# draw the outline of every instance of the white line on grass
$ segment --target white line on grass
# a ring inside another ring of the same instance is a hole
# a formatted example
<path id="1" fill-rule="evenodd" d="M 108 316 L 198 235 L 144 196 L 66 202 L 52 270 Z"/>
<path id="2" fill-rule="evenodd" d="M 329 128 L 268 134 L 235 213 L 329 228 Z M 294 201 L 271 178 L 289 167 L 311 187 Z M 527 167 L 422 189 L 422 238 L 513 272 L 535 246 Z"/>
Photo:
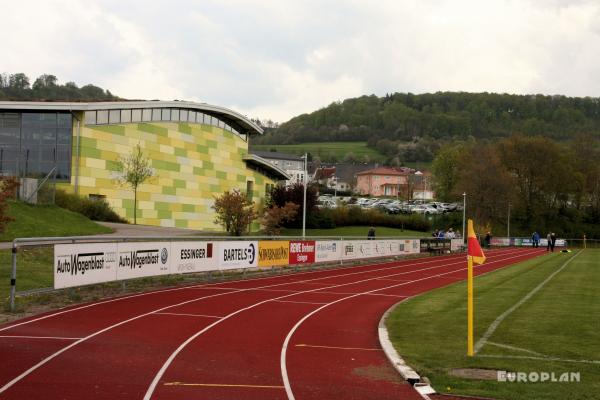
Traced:
<path id="1" fill-rule="evenodd" d="M 498 355 L 478 355 L 478 357 L 485 358 L 489 358 L 512 359 L 526 359 L 548 361 L 553 361 L 564 362 L 577 363 L 596 364 L 600 365 L 600 360 L 583 360 L 569 359 L 565 359 L 554 357 L 546 357 L 524 356 Z"/>
<path id="2" fill-rule="evenodd" d="M 530 350 L 523 348 L 518 347 L 499 343 L 488 341 L 487 340 L 486 344 L 502 348 L 524 352 L 539 356 L 545 357 L 543 354 Z"/>
<path id="3" fill-rule="evenodd" d="M 474 347 L 474 353 L 478 353 L 505 318 L 513 312 L 528 300 L 540 290 L 548 282 L 556 275 L 560 272 L 575 258 L 582 252 L 580 251 L 564 263 L 558 270 L 553 273 L 537 286 L 526 295 L 518 302 L 499 316 L 499 317 L 494 320 L 482 337 L 478 340 Z"/>

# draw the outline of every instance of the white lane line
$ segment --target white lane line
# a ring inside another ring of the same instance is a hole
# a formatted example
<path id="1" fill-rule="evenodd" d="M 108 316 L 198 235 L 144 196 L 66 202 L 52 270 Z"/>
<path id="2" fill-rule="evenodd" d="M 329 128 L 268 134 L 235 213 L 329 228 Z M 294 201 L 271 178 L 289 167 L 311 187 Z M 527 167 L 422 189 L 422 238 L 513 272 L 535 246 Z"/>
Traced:
<path id="1" fill-rule="evenodd" d="M 300 301 L 282 300 L 273 300 L 273 302 L 288 303 L 299 304 L 303 304 L 322 305 L 327 303 L 321 302 L 308 302 Z"/>
<path id="2" fill-rule="evenodd" d="M 62 340 L 78 340 L 83 338 L 77 337 L 62 337 L 42 336 L 20 336 L 0 335 L 0 338 L 6 338 L 27 339 L 41 339 Z"/>
<path id="3" fill-rule="evenodd" d="M 183 316 L 201 317 L 210 318 L 214 318 L 218 319 L 223 317 L 220 316 L 208 315 L 198 314 L 178 313 L 160 312 L 156 312 L 155 315 L 164 315 Z"/>
<path id="4" fill-rule="evenodd" d="M 130 295 L 97 302 L 60 311 L 54 312 L 35 318 L 0 328 L 0 332 L 24 325 L 59 316 L 68 313 L 114 302 L 145 296 L 181 290 L 211 288 L 219 289 L 220 287 L 215 285 L 223 285 L 224 282 L 217 283 L 192 285 L 183 287 L 158 290 Z M 378 263 L 350 267 L 332 268 L 327 271 L 354 270 L 364 269 L 366 270 L 340 275 L 342 276 L 373 272 L 391 268 L 400 268 L 430 263 L 435 261 L 440 258 L 452 259 L 459 256 L 440 256 L 433 258 L 428 258 L 421 263 L 415 263 L 377 268 L 370 270 L 371 267 L 379 265 L 398 264 L 409 260 L 402 260 L 394 262 Z M 268 279 L 281 279 L 290 278 L 289 274 L 282 276 L 274 276 L 253 278 L 252 282 Z M 294 273 L 294 276 L 315 274 L 325 272 L 321 270 L 316 271 L 309 271 Z M 235 283 L 248 282 L 248 279 L 241 279 L 225 282 L 228 284 Z M 337 276 L 334 275 L 317 279 L 323 279 Z M 290 282 L 284 284 L 296 283 L 298 281 Z M 226 289 L 240 290 L 233 288 L 223 288 Z M 499 250 L 496 252 L 504 252 L 504 250 Z M 278 286 L 283 284 L 278 284 L 273 286 Z"/>
<path id="5" fill-rule="evenodd" d="M 0 388 L 0 394 L 37 369 L 61 354 L 81 343 L 96 336 L 120 326 L 152 314 L 200 300 L 253 290 L 258 288 L 249 288 L 245 289 L 240 289 L 196 298 L 167 306 L 145 313 L 136 316 L 104 328 L 78 340 L 50 355 L 25 371 L 10 381 Z M 436 260 L 429 260 L 424 262 L 399 265 L 395 267 L 386 267 L 373 270 L 354 272 L 346 274 L 337 275 L 341 277 L 369 272 L 377 272 L 383 270 L 389 270 L 406 268 L 412 266 L 418 266 L 430 263 Z M 289 282 L 278 283 L 278 284 L 267 285 L 264 287 L 275 287 L 290 284 Z M 13 325 L 4 329 L 7 329 L 34 321 L 28 321 L 24 323 Z M 331 276 L 326 277 L 314 278 L 307 281 L 331 278 Z M 164 290 L 164 292 L 175 290 L 183 290 L 183 288 L 172 289 Z M 78 308 L 83 309 L 95 305 L 93 304 Z M 292 296 L 296 294 L 295 293 L 280 297 L 281 298 Z M 223 320 L 219 320 L 208 327 L 211 327 Z M 107 302 L 116 301 L 122 298 L 105 301 Z M 35 320 L 44 319 L 51 316 L 46 316 Z M 129 297 L 136 297 L 144 294 L 134 295 Z M 447 257 L 447 261 L 455 257 Z M 240 312 L 246 310 L 241 308 Z M 265 301 L 270 301 L 271 299 Z"/>
<path id="6" fill-rule="evenodd" d="M 149 386 L 147 391 L 144 396 L 144 400 L 150 400 L 160 380 L 173 361 L 182 350 L 190 343 L 198 337 L 224 321 L 236 315 L 269 302 L 297 295 L 297 293 L 293 293 L 270 299 L 265 300 L 237 310 L 231 313 L 194 334 L 185 341 L 171 354 L 157 373 Z M 426 268 L 421 270 L 426 270 L 447 267 L 459 263 L 464 265 L 464 256 L 461 256 L 459 261 L 442 265 Z M 371 278 L 349 283 L 347 283 L 331 286 L 331 288 L 345 286 L 367 281 L 372 281 L 380 277 Z M 400 273 L 385 275 L 388 276 L 396 276 L 411 273 L 414 271 L 409 271 Z M 301 293 L 314 293 L 321 289 L 316 289 L 308 290 Z M 518 256 L 507 258 L 509 259 L 522 256 L 530 252 L 523 252 Z M 398 286 L 396 284 L 390 287 Z M 487 264 L 493 263 L 492 261 Z"/>
<path id="7" fill-rule="evenodd" d="M 550 275 L 542 282 L 528 293 L 520 300 L 515 304 L 495 319 L 483 335 L 477 342 L 474 347 L 474 353 L 477 354 L 485 344 L 505 318 L 517 309 L 533 296 L 541 289 L 555 276 L 563 270 L 574 259 L 582 252 L 580 251 L 570 258 L 557 270 Z"/>
<path id="8" fill-rule="evenodd" d="M 465 270 L 468 268 L 462 268 L 448 272 L 411 281 L 401 283 L 383 288 L 371 290 L 339 299 L 324 305 L 312 311 L 299 320 L 289 332 L 284 341 L 281 352 L 280 365 L 282 376 L 288 400 L 295 400 L 295 397 L 291 388 L 291 385 L 287 371 L 286 359 L 287 357 L 287 349 L 292 336 L 301 325 L 309 318 L 313 315 L 330 306 L 349 299 L 354 298 L 367 293 L 375 292 L 409 284 L 429 279 L 438 276 L 442 276 L 455 273 L 459 271 Z M 500 260 L 489 262 L 483 264 L 488 266 L 491 264 L 516 258 L 519 258 L 529 254 L 534 254 L 538 251 L 533 251 L 531 252 L 521 252 L 517 255 Z"/>
<path id="9" fill-rule="evenodd" d="M 553 361 L 573 363 L 596 364 L 600 365 L 600 360 L 586 360 L 570 359 L 566 359 L 555 357 L 547 357 L 525 356 L 520 356 L 514 355 L 516 356 L 504 355 L 477 355 L 478 358 L 487 358 L 510 359 L 525 359 L 547 361 Z"/>
<path id="10" fill-rule="evenodd" d="M 512 350 L 524 352 L 538 356 L 546 357 L 542 354 L 534 351 L 519 347 L 493 342 L 492 342 L 488 340 L 486 344 L 489 345 L 507 349 Z"/>

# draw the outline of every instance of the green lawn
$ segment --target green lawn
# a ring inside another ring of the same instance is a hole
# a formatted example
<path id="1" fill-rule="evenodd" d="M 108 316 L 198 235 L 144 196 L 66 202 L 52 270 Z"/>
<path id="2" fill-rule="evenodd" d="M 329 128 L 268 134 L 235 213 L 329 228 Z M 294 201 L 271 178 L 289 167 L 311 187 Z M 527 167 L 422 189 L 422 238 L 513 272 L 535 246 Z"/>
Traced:
<path id="1" fill-rule="evenodd" d="M 26 203 L 11 201 L 9 204 L 9 215 L 15 219 L 7 225 L 6 229 L 0 236 L 0 241 L 11 241 L 15 238 L 20 237 L 39 237 L 62 236 L 88 235 L 92 234 L 109 233 L 113 231 L 111 229 L 100 225 L 90 220 L 83 215 L 66 210 L 59 207 L 47 205 L 31 205 Z"/>
<path id="2" fill-rule="evenodd" d="M 368 226 L 345 226 L 332 229 L 306 229 L 306 236 L 333 236 L 337 237 L 348 236 L 354 236 L 366 238 L 369 228 Z M 376 237 L 426 237 L 429 235 L 424 232 L 385 227 L 375 227 L 376 233 Z M 302 235 L 302 229 L 284 229 L 281 235 L 288 236 L 298 236 Z"/>
<path id="3" fill-rule="evenodd" d="M 585 250 L 520 307 L 506 317 L 478 354 L 472 358 L 466 357 L 466 284 L 462 282 L 421 295 L 401 303 L 386 320 L 392 341 L 405 360 L 423 376 L 428 376 L 437 392 L 479 396 L 510 400 L 515 399 L 600 399 L 600 289 L 600 250 Z M 555 253 L 522 263 L 476 278 L 475 283 L 475 342 L 479 339 L 496 318 L 515 304 L 577 253 Z M 518 372 L 542 372 L 555 373 L 557 377 L 564 372 L 580 372 L 581 382 L 562 383 L 556 382 L 516 383 L 460 378 L 449 375 L 449 371 L 455 368 L 477 368 Z M 591 359 L 597 363 L 580 362 Z M 541 357 L 536 359 L 522 357 Z"/>
<path id="4" fill-rule="evenodd" d="M 288 145 L 252 145 L 250 150 L 267 151 L 271 151 L 271 149 L 275 149 L 280 152 L 301 155 L 306 153 L 310 153 L 314 156 L 318 156 L 322 159 L 328 159 L 330 155 L 334 155 L 338 161 L 342 161 L 347 153 L 351 153 L 359 160 L 363 161 L 366 154 L 369 158 L 369 162 L 383 162 L 386 157 L 374 149 L 367 147 L 366 142 L 321 142 L 319 143 L 307 143 Z"/>

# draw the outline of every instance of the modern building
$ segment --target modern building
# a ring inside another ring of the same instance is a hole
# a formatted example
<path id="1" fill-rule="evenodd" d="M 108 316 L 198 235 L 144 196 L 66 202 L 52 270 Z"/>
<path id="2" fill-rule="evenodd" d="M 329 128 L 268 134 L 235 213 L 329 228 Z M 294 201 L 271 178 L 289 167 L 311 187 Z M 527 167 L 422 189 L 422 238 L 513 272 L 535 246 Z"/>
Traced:
<path id="1" fill-rule="evenodd" d="M 132 221 L 134 206 L 133 193 L 129 188 L 119 185 L 116 177 L 118 160 L 130 154 L 137 144 L 151 161 L 155 176 L 138 188 L 137 222 L 141 224 L 190 228 L 208 230 L 221 230 L 214 222 L 213 199 L 227 190 L 239 189 L 244 192 L 259 206 L 264 202 L 266 192 L 276 181 L 290 179 L 289 175 L 281 168 L 256 155 L 248 153 L 248 137 L 262 134 L 262 129 L 244 116 L 226 108 L 200 103 L 173 101 L 130 101 L 124 102 L 75 103 L 57 102 L 0 102 L 0 173 L 25 178 L 56 177 L 59 187 L 83 196 L 105 198 L 115 211 Z"/>
<path id="2" fill-rule="evenodd" d="M 380 167 L 364 171 L 356 174 L 357 180 L 356 190 L 362 195 L 379 196 L 398 196 L 402 193 L 402 189 L 408 187 L 408 172 L 386 167 Z"/>
<path id="3" fill-rule="evenodd" d="M 291 178 L 285 181 L 285 185 L 288 186 L 299 183 L 302 184 L 304 180 L 305 169 L 304 168 L 304 158 L 296 155 L 278 152 L 272 152 L 256 151 L 252 150 L 251 153 L 256 155 L 285 171 Z"/>

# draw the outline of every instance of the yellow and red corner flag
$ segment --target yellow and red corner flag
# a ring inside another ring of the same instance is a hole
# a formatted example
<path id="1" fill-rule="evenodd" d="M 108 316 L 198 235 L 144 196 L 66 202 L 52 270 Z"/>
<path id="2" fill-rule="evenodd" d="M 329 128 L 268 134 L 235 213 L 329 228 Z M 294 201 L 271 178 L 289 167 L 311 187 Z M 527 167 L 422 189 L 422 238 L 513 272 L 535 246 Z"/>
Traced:
<path id="1" fill-rule="evenodd" d="M 485 262 L 486 258 L 477 239 L 473 226 L 473 222 L 470 218 L 468 221 L 467 250 L 467 257 L 468 265 L 467 269 L 468 273 L 468 307 L 467 305 L 468 313 L 468 336 L 467 340 L 468 344 L 467 355 L 471 357 L 474 355 L 473 344 L 474 311 L 473 296 L 473 263 L 482 264 Z"/>
<path id="2" fill-rule="evenodd" d="M 472 261 L 476 264 L 482 264 L 485 262 L 486 258 L 481 248 L 473 227 L 473 222 L 470 218 L 468 221 L 467 251 L 467 255 L 472 258 Z"/>

